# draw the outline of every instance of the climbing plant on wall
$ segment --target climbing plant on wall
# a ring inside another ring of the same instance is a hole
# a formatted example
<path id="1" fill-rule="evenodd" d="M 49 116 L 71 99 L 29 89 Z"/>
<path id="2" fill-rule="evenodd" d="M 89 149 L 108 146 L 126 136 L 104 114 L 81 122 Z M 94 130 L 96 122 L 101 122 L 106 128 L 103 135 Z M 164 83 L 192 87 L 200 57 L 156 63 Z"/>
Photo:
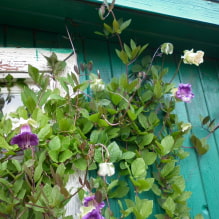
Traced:
<path id="1" fill-rule="evenodd" d="M 185 181 L 180 172 L 179 160 L 186 158 L 189 154 L 182 149 L 184 137 L 192 128 L 192 124 L 180 121 L 174 110 L 177 102 L 182 101 L 189 104 L 195 96 L 192 91 L 192 87 L 188 82 L 182 83 L 175 87 L 171 80 L 165 80 L 168 70 L 153 64 L 157 56 L 172 55 L 174 46 L 170 43 L 164 43 L 157 49 L 152 57 L 146 56 L 141 59 L 141 64 L 135 63 L 140 55 L 144 53 L 148 45 L 139 46 L 132 38 L 128 44 L 122 42 L 120 35 L 130 24 L 131 20 L 124 21 L 116 18 L 113 12 L 114 2 L 110 5 L 105 0 L 99 11 L 100 18 L 104 20 L 110 15 L 114 16 L 111 24 L 103 23 L 103 33 L 97 33 L 106 37 L 117 36 L 120 46 L 116 53 L 126 67 L 126 72 L 118 78 L 113 78 L 107 85 L 102 81 L 101 76 L 92 73 L 91 63 L 81 65 L 81 69 L 75 66 L 76 74 L 86 71 L 89 75 L 89 80 L 80 82 L 75 74 L 70 72 L 64 77 L 60 74 L 65 67 L 65 62 L 58 60 L 55 54 L 45 58 L 52 70 L 50 74 L 42 73 L 33 66 L 29 65 L 29 74 L 38 88 L 34 91 L 27 86 L 23 88 L 21 95 L 23 103 L 16 111 L 2 117 L 0 124 L 1 157 L 0 162 L 0 214 L 2 218 L 73 218 L 73 216 L 65 216 L 65 206 L 73 196 L 79 195 L 82 205 L 76 217 L 84 219 L 101 219 L 126 218 L 132 214 L 137 219 L 145 219 L 152 215 L 155 203 L 159 203 L 162 212 L 152 216 L 158 219 L 173 219 L 191 218 L 187 204 L 187 200 L 191 195 L 191 191 L 185 191 Z M 180 63 L 198 65 L 203 63 L 203 51 L 185 50 L 180 59 Z M 78 176 L 79 187 L 73 193 L 65 187 L 71 174 Z M 120 208 L 120 215 L 115 217 L 114 210 L 110 205 L 111 199 L 116 200 Z M 148 192 L 153 192 L 157 198 L 157 202 L 147 197 Z M 135 195 L 133 199 L 126 198 L 131 191 Z M 78 175 L 78 170 L 83 171 L 83 177 Z M 128 76 L 132 68 L 132 77 Z M 55 87 L 51 88 L 51 81 Z M 197 219 L 203 217 L 198 214 Z"/>

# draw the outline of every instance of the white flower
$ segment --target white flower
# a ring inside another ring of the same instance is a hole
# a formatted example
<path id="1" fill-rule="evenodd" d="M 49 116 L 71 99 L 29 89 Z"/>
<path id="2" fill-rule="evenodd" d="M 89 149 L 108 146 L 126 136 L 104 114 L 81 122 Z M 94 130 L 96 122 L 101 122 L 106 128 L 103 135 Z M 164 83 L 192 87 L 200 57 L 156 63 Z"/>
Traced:
<path id="1" fill-rule="evenodd" d="M 182 132 L 184 132 L 190 130 L 192 127 L 191 123 L 182 123 L 181 126 Z"/>
<path id="2" fill-rule="evenodd" d="M 203 59 L 204 53 L 205 52 L 201 51 L 200 50 L 195 53 L 194 53 L 192 48 L 189 52 L 189 50 L 185 50 L 184 52 L 184 56 L 181 56 L 182 59 L 183 57 L 183 62 L 186 64 L 193 64 L 197 66 L 199 66 L 202 62 L 203 64 Z"/>
<path id="3" fill-rule="evenodd" d="M 97 92 L 99 91 L 103 91 L 105 89 L 105 85 L 102 80 L 103 79 L 94 79 L 91 83 L 91 89 Z"/>
<path id="4" fill-rule="evenodd" d="M 115 169 L 113 163 L 109 163 L 105 162 L 106 163 L 100 163 L 99 166 L 98 175 L 101 176 L 111 176 L 115 174 Z"/>
<path id="5" fill-rule="evenodd" d="M 38 126 L 37 122 L 34 120 L 30 118 L 28 119 L 18 118 L 20 119 L 16 118 L 8 117 L 8 120 L 9 118 L 12 122 L 12 130 L 13 130 L 25 124 L 28 124 L 35 128 L 39 127 Z"/>
<path id="6" fill-rule="evenodd" d="M 163 43 L 161 46 L 161 52 L 167 55 L 174 53 L 173 52 L 173 50 L 174 48 L 172 43 Z"/>

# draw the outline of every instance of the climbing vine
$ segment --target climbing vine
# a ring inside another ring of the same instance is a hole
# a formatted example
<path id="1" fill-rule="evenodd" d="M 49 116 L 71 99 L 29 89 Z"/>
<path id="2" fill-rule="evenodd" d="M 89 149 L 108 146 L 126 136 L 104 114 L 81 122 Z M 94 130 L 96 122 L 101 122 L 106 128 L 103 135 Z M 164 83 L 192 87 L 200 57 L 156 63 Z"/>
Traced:
<path id="1" fill-rule="evenodd" d="M 69 72 L 66 76 L 61 75 L 66 63 L 58 60 L 55 54 L 45 58 L 52 70 L 49 74 L 41 73 L 36 67 L 29 65 L 28 71 L 30 76 L 38 88 L 35 92 L 26 85 L 22 90 L 21 97 L 24 104 L 15 111 L 2 117 L 0 124 L 1 157 L 0 162 L 0 215 L 4 218 L 73 218 L 73 215 L 65 216 L 65 206 L 73 196 L 78 195 L 83 205 L 74 217 L 84 219 L 93 218 L 102 219 L 127 218 L 132 215 L 137 219 L 144 219 L 152 216 L 158 219 L 176 219 L 191 218 L 187 204 L 187 200 L 191 196 L 191 192 L 185 190 L 185 181 L 180 172 L 179 160 L 186 158 L 189 154 L 183 148 L 184 136 L 192 129 L 192 125 L 179 120 L 175 112 L 175 105 L 181 101 L 189 104 L 195 96 L 192 91 L 192 87 L 187 81 L 176 86 L 172 83 L 172 79 L 165 80 L 169 73 L 167 69 L 154 64 L 156 57 L 170 55 L 174 52 L 172 43 L 163 43 L 155 52 L 152 57 L 148 56 L 140 57 L 146 51 L 148 44 L 140 46 L 132 38 L 128 44 L 122 42 L 121 33 L 131 24 L 131 20 L 117 19 L 113 11 L 115 1 L 109 4 L 105 0 L 99 11 L 100 19 L 105 20 L 111 15 L 113 19 L 111 24 L 103 23 L 103 32 L 96 32 L 106 37 L 117 37 L 120 48 L 115 51 L 119 58 L 126 67 L 126 72 L 118 78 L 114 78 L 106 85 L 101 78 L 101 72 L 97 74 L 92 73 L 92 62 L 75 67 L 77 74 Z M 202 63 L 204 53 L 200 51 L 186 50 L 180 58 L 180 63 L 198 65 Z M 73 192 L 65 187 L 72 174 L 78 177 L 79 187 Z M 84 72 L 89 73 L 89 80 L 80 82 L 77 77 Z M 114 210 L 111 206 L 112 201 L 118 203 L 121 212 L 116 216 Z M 154 215 L 154 208 L 156 202 L 160 205 L 160 212 Z M 50 88 L 51 81 L 57 85 L 55 89 Z M 197 215 L 195 219 L 201 219 L 202 215 Z M 78 171 L 82 171 L 83 176 L 79 176 Z M 135 197 L 130 199 L 130 194 Z M 179 70 L 180 64 L 175 73 Z M 136 61 L 140 59 L 140 64 Z"/>

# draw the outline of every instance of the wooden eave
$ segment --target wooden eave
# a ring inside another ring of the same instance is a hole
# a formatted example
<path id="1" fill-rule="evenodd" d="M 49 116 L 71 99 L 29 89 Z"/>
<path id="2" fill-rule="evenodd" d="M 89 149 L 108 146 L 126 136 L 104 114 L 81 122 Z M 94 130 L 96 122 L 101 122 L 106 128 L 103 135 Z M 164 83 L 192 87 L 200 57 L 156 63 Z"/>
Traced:
<path id="1" fill-rule="evenodd" d="M 175 1 L 156 1 L 137 0 L 117 0 L 115 10 L 117 18 L 121 17 L 125 20 L 132 18 L 132 24 L 122 36 L 124 40 L 131 38 L 135 39 L 139 43 L 148 43 L 155 48 L 161 43 L 168 41 L 173 43 L 178 50 L 195 48 L 195 50 L 200 49 L 204 50 L 209 57 L 216 57 L 219 49 L 219 3 L 209 2 L 203 0 L 199 0 L 199 5 L 194 6 L 196 0 L 189 1 L 183 0 L 176 4 Z M 58 33 L 65 35 L 66 31 L 65 25 L 67 25 L 73 36 L 80 37 L 99 38 L 93 31 L 102 31 L 102 22 L 99 18 L 97 9 L 103 1 L 99 0 L 18 0 L 1 0 L 0 9 L 0 33 L 8 26 L 15 26 L 21 28 L 26 28 Z M 209 18 L 200 19 L 204 12 Z M 0 45 L 4 36 L 0 34 Z M 164 4 L 160 2 L 166 2 L 167 5 L 164 8 Z M 112 22 L 108 18 L 105 23 Z M 202 13 L 197 9 L 203 8 Z M 187 9 L 183 8 L 187 2 Z M 168 4 L 170 8 L 167 10 Z"/>

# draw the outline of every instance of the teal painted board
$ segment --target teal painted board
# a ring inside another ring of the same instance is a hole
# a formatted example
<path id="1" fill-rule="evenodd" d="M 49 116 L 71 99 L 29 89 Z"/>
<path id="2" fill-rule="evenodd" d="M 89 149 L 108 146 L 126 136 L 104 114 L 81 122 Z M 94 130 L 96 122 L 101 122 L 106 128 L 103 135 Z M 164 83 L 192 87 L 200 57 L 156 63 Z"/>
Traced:
<path id="1" fill-rule="evenodd" d="M 4 31 L 3 26 L 0 26 L 0 47 L 3 47 L 4 45 Z"/>
<path id="2" fill-rule="evenodd" d="M 48 32 L 37 31 L 37 33 L 36 31 L 34 35 L 35 41 L 35 46 L 38 48 L 47 48 L 45 47 L 52 48 L 59 48 L 59 45 L 58 44 L 59 40 L 57 39 L 59 39 L 57 34 Z"/>
<path id="3" fill-rule="evenodd" d="M 219 181 L 219 167 L 218 162 L 219 164 L 219 158 L 216 146 L 216 143 L 214 139 L 208 139 L 209 146 L 211 145 L 210 149 L 206 155 L 202 156 L 197 156 L 202 180 L 199 182 L 203 184 L 205 192 L 205 196 L 207 201 L 207 206 L 203 206 L 202 213 L 207 217 L 214 219 L 219 218 L 218 203 L 215 197 L 219 197 L 219 187 L 217 186 Z M 206 132 L 201 128 L 199 119 L 199 115 L 209 115 L 208 103 L 208 99 L 206 99 L 203 92 L 203 88 L 202 83 L 200 79 L 199 71 L 191 66 L 183 65 L 181 69 L 181 78 L 184 83 L 191 83 L 193 87 L 193 91 L 195 95 L 195 97 L 192 102 L 187 108 L 189 119 L 193 126 L 194 134 L 201 137 L 206 136 Z M 218 81 L 215 81 L 213 86 L 218 87 Z M 216 102 L 216 107 L 219 107 Z"/>
<path id="4" fill-rule="evenodd" d="M 116 5 L 122 7 L 128 8 L 136 10 L 145 11 L 150 13 L 154 13 L 159 14 L 186 19 L 214 24 L 219 25 L 219 4 L 215 2 L 211 1 L 199 0 L 182 0 L 178 1 L 172 0 L 158 0 L 154 1 L 140 0 L 116 0 Z M 100 2 L 104 2 L 101 0 L 89 0 L 87 1 Z"/>
<path id="5" fill-rule="evenodd" d="M 215 119 L 215 124 L 218 124 L 219 122 L 218 100 L 219 88 L 218 83 L 219 85 L 217 62 L 212 60 L 208 60 L 207 62 L 200 67 L 201 79 L 202 84 L 205 97 L 207 104 L 208 109 L 210 117 L 213 119 Z M 209 138 L 215 138 L 217 149 L 219 154 L 219 133 L 217 130 L 213 135 L 209 135 Z M 210 133 L 206 133 L 207 136 Z"/>
<path id="6" fill-rule="evenodd" d="M 23 47 L 28 48 L 33 47 L 33 36 L 32 31 L 28 30 L 29 29 L 25 29 L 14 27 L 8 26 L 8 27 L 6 26 L 4 30 L 4 34 L 6 35 L 6 40 L 5 45 L 8 47 Z"/>
<path id="7" fill-rule="evenodd" d="M 92 61 L 93 63 L 93 68 L 92 73 L 93 73 L 97 74 L 99 71 L 100 75 L 100 76 L 105 82 L 109 82 L 111 77 L 111 66 L 110 59 L 108 55 L 108 48 L 107 44 L 105 40 L 99 40 L 99 41 L 92 39 L 86 39 L 84 43 L 85 50 L 84 51 L 85 62 Z"/>
<path id="8" fill-rule="evenodd" d="M 118 77 L 122 74 L 125 74 L 126 72 L 126 70 L 125 65 L 124 65 L 116 54 L 115 49 L 120 49 L 118 43 L 108 42 L 109 52 L 109 53 L 111 64 L 112 74 L 111 72 L 112 77 Z"/>
<path id="9" fill-rule="evenodd" d="M 190 156 L 179 162 L 181 173 L 184 177 L 186 184 L 186 191 L 192 191 L 192 194 L 188 201 L 188 207 L 190 208 L 190 212 L 192 217 L 202 212 L 203 208 L 207 203 L 205 196 L 205 191 L 202 183 L 200 183 L 202 180 L 200 172 L 198 163 L 197 154 L 194 149 L 189 147 L 193 146 L 190 144 L 189 135 L 187 135 L 182 146 L 185 151 L 189 152 Z M 177 68 L 178 63 L 180 59 L 180 55 L 179 54 L 174 57 L 170 56 L 165 58 L 165 63 L 164 67 L 168 67 L 169 71 L 166 77 L 166 81 L 169 81 L 172 77 L 174 73 Z M 178 120 L 185 122 L 190 122 L 187 107 L 190 107 L 190 103 L 177 102 L 175 111 L 178 116 Z M 177 88 L 180 83 L 187 83 L 187 81 L 182 81 L 178 73 L 173 81 L 173 82 Z M 211 219 L 206 216 L 205 219 Z M 182 74 L 184 72 L 180 71 Z"/>

